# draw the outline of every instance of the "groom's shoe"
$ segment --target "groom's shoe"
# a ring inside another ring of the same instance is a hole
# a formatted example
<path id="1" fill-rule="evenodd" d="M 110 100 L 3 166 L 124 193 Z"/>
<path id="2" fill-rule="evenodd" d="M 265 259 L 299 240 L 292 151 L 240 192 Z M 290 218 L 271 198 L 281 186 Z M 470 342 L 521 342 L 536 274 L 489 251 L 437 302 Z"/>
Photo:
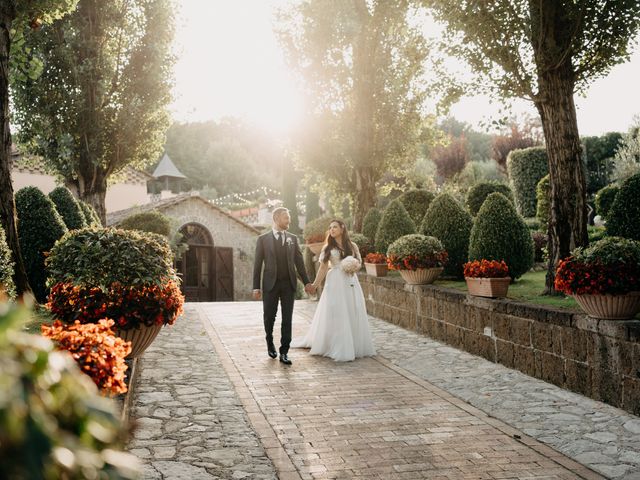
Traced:
<path id="1" fill-rule="evenodd" d="M 279 361 L 287 365 L 292 365 L 292 361 L 288 358 L 287 354 L 280 354 Z"/>
<path id="2" fill-rule="evenodd" d="M 268 345 L 268 355 L 273 359 L 275 359 L 278 355 L 276 351 L 275 346 L 271 345 Z"/>

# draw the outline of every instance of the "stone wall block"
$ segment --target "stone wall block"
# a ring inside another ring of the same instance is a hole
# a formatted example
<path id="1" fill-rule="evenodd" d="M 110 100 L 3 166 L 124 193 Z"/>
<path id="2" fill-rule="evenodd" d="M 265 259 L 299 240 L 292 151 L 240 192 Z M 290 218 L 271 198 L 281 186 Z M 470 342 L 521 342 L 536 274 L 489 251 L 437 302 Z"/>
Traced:
<path id="1" fill-rule="evenodd" d="M 565 365 L 565 387 L 572 391 L 586 396 L 590 396 L 592 391 L 591 378 L 592 374 L 591 369 L 586 363 L 577 362 L 570 360 L 566 360 Z"/>

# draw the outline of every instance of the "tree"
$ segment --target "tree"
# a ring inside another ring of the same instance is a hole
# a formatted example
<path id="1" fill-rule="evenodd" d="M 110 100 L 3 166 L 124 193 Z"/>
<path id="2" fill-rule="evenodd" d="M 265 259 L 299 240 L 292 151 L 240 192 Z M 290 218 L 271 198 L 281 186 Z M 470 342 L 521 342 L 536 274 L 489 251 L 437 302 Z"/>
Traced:
<path id="1" fill-rule="evenodd" d="M 161 152 L 165 133 L 169 125 L 169 115 L 166 108 L 171 99 L 171 71 L 173 59 L 170 49 L 173 36 L 171 0 L 108 1 L 80 0 L 75 12 L 28 36 L 27 43 L 34 59 L 41 59 L 45 67 L 40 77 L 19 84 L 13 89 L 21 140 L 27 144 L 32 152 L 41 155 L 56 172 L 77 189 L 80 198 L 93 206 L 104 224 L 106 218 L 105 199 L 108 178 L 128 165 L 139 168 L 156 160 Z"/>
<path id="2" fill-rule="evenodd" d="M 574 102 L 574 92 L 583 90 L 594 78 L 604 75 L 615 65 L 629 59 L 629 44 L 640 28 L 640 3 L 634 0 L 577 0 L 573 1 L 543 0 L 496 0 L 491 2 L 471 0 L 462 5 L 456 0 L 423 0 L 432 10 L 437 20 L 445 22 L 448 28 L 445 34 L 450 52 L 466 60 L 482 80 L 488 80 L 488 88 L 501 96 L 528 98 L 533 102 L 541 118 L 548 156 L 551 188 L 550 251 L 545 293 L 554 293 L 553 284 L 556 262 L 570 254 L 571 249 L 588 243 L 587 223 L 586 184 Z"/>
<path id="3" fill-rule="evenodd" d="M 437 146 L 432 149 L 430 156 L 436 166 L 438 174 L 445 179 L 450 179 L 456 174 L 462 171 L 469 160 L 469 155 L 467 149 L 467 139 L 462 135 L 461 137 L 452 137 L 447 145 L 443 146 Z"/>
<path id="4" fill-rule="evenodd" d="M 310 116 L 298 139 L 303 162 L 312 170 L 318 173 L 335 189 L 350 196 L 354 211 L 354 230 L 360 233 L 364 216 L 374 204 L 377 192 L 376 183 L 388 170 L 399 169 L 415 159 L 415 147 L 421 128 L 421 108 L 425 94 L 420 78 L 427 53 L 426 42 L 420 31 L 411 24 L 412 9 L 409 0 L 311 0 L 298 4 L 282 14 L 279 35 L 290 65 L 304 80 L 310 104 Z"/>
<path id="5" fill-rule="evenodd" d="M 494 137 L 492 143 L 492 157 L 505 171 L 508 154 L 513 150 L 527 148 L 543 144 L 540 137 L 537 132 L 539 128 L 539 123 L 529 117 L 521 124 L 513 117 L 507 126 L 506 131 L 499 134 Z"/>
<path id="6" fill-rule="evenodd" d="M 0 4 L 0 127 L 2 131 L 2 144 L 0 148 L 0 224 L 5 232 L 7 243 L 11 251 L 14 265 L 14 282 L 19 295 L 30 291 L 29 284 L 20 248 L 16 224 L 16 213 L 10 167 L 11 151 L 11 140 L 9 102 L 9 73 L 11 64 L 13 82 L 27 79 L 29 75 L 37 75 L 39 65 L 35 62 L 30 62 L 25 58 L 24 39 L 25 31 L 37 28 L 64 15 L 75 7 L 77 0 L 3 0 Z"/>
<path id="7" fill-rule="evenodd" d="M 581 138 L 587 173 L 587 192 L 590 196 L 595 194 L 601 189 L 610 183 L 614 167 L 614 158 L 623 138 L 622 134 L 618 132 L 610 132 L 600 136 L 589 136 Z"/>
<path id="8" fill-rule="evenodd" d="M 630 177 L 640 172 L 640 116 L 634 117 L 634 123 L 626 134 L 623 135 L 621 139 L 613 161 L 614 165 L 613 177 L 617 182 L 621 184 Z"/>

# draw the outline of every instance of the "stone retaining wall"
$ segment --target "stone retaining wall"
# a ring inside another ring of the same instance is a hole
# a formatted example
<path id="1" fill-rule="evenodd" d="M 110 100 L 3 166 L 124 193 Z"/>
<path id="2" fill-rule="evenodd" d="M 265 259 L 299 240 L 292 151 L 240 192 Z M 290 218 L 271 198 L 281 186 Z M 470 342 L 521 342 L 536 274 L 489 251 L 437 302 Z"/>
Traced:
<path id="1" fill-rule="evenodd" d="M 379 278 L 361 274 L 360 278 L 369 314 L 511 368 L 570 390 L 624 409 L 636 415 L 640 414 L 640 320 L 620 321 L 597 320 L 582 314 L 516 302 L 506 299 L 490 299 L 471 296 L 462 291 L 430 285 L 418 286 L 406 285 L 400 278 L 388 277 Z"/>

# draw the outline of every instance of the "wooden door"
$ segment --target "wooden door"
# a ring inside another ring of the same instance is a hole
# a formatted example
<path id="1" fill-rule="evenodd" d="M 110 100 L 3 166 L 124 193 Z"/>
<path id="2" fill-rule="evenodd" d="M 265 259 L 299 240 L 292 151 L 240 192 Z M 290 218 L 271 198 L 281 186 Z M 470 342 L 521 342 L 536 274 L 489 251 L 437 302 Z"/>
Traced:
<path id="1" fill-rule="evenodd" d="M 234 297 L 233 259 L 233 249 L 228 247 L 215 247 L 214 252 L 215 262 L 215 301 L 233 301 Z"/>
<path id="2" fill-rule="evenodd" d="M 185 296 L 186 301 L 192 302 L 209 301 L 213 301 L 213 280 L 212 276 L 213 268 L 213 247 L 209 246 L 202 246 L 190 245 L 188 250 L 183 256 L 182 261 L 177 263 L 177 269 L 182 275 L 182 290 Z"/>

